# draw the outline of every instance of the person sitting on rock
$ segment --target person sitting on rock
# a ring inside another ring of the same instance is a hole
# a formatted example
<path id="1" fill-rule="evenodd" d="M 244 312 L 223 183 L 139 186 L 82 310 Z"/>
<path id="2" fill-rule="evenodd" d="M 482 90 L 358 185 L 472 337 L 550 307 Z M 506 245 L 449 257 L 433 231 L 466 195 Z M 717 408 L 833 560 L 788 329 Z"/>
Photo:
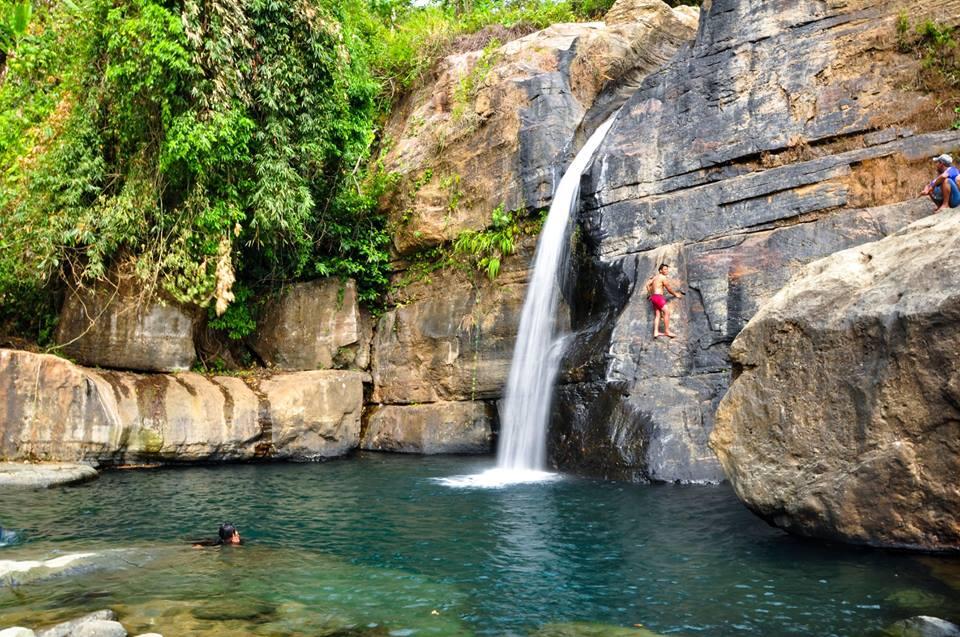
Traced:
<path id="1" fill-rule="evenodd" d="M 670 331 L 669 322 L 669 310 L 664 293 L 664 289 L 677 299 L 683 296 L 683 292 L 675 291 L 669 286 L 668 276 L 670 266 L 665 263 L 659 266 L 656 274 L 647 280 L 646 287 L 649 299 L 655 310 L 653 330 L 653 338 L 664 336 L 671 338 L 677 337 L 674 333 Z M 661 316 L 663 317 L 664 330 L 661 334 L 659 329 Z"/>
<path id="2" fill-rule="evenodd" d="M 923 188 L 922 194 L 929 196 L 936 206 L 935 211 L 940 211 L 948 207 L 953 208 L 960 206 L 960 187 L 957 183 L 960 171 L 952 165 L 953 161 L 952 157 L 946 153 L 933 158 L 937 172 L 937 177 Z M 943 193 L 950 193 L 946 197 Z"/>
<path id="3" fill-rule="evenodd" d="M 204 540 L 195 542 L 191 545 L 196 548 L 203 547 L 227 545 L 237 545 L 242 544 L 239 532 L 232 523 L 223 523 L 218 530 L 218 538 L 214 540 Z"/>

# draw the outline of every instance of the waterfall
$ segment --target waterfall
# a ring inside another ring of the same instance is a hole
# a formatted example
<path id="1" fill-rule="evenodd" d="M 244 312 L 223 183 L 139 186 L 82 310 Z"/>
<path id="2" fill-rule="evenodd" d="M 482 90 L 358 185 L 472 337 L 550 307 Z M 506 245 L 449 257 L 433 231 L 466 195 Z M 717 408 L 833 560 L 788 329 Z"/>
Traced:
<path id="1" fill-rule="evenodd" d="M 572 216 L 577 207 L 581 177 L 613 122 L 615 113 L 593 133 L 563 175 L 555 191 L 547 218 L 539 237 L 533 270 L 522 312 L 505 395 L 497 459 L 499 470 L 542 471 L 546 469 L 546 433 L 555 382 L 563 352 L 563 343 L 557 333 L 557 311 L 560 291 L 559 268 L 566 262 L 569 250 L 568 231 Z"/>
<path id="2" fill-rule="evenodd" d="M 523 307 L 506 390 L 496 468 L 477 475 L 442 478 L 437 481 L 452 487 L 499 487 L 513 484 L 556 479 L 558 474 L 546 473 L 546 442 L 547 426 L 556 377 L 563 352 L 563 339 L 557 335 L 557 312 L 560 290 L 559 271 L 569 254 L 568 229 L 578 201 L 580 179 L 617 115 L 618 110 L 592 134 L 563 175 L 555 191 L 550 209 L 539 238 L 532 274 Z"/>

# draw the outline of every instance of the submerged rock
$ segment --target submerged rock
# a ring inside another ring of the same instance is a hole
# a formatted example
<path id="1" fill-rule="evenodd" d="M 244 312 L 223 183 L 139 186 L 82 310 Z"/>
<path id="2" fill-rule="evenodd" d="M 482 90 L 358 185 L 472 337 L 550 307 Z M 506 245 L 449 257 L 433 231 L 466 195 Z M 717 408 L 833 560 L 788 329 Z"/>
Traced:
<path id="1" fill-rule="evenodd" d="M 936 611 L 945 607 L 947 600 L 944 596 L 917 589 L 904 589 L 886 596 L 885 601 L 900 608 L 915 611 Z"/>
<path id="2" fill-rule="evenodd" d="M 772 523 L 796 534 L 876 546 L 938 550 L 960 550 L 960 491 L 955 480 L 960 473 L 960 326 L 960 213 L 952 211 L 918 221 L 884 240 L 840 252 L 810 265 L 755 315 L 734 342 L 730 352 L 735 365 L 735 380 L 720 405 L 711 442 L 738 496 L 757 514 Z"/>
<path id="3" fill-rule="evenodd" d="M 259 599 L 239 596 L 235 596 L 228 599 L 205 602 L 191 610 L 191 614 L 198 619 L 215 621 L 268 619 L 273 616 L 276 610 L 276 606 Z"/>
<path id="4" fill-rule="evenodd" d="M 84 464 L 68 463 L 44 463 L 40 464 L 26 463 L 0 462 L 0 490 L 7 487 L 20 488 L 46 488 L 82 482 L 97 478 L 99 474 L 93 467 Z M 4 545 L 8 540 L 13 541 L 16 537 L 9 538 L 6 531 L 0 531 L 0 546 Z"/>
<path id="5" fill-rule="evenodd" d="M 960 637 L 960 626 L 936 617 L 918 616 L 904 620 L 898 621 L 886 629 L 882 634 L 886 637 Z"/>
<path id="6" fill-rule="evenodd" d="M 632 627 L 626 627 L 584 622 L 572 622 L 570 623 L 563 623 L 547 624 L 530 633 L 530 637 L 661 637 L 660 635 L 640 626 Z"/>
<path id="7" fill-rule="evenodd" d="M 10 586 L 19 586 L 50 579 L 70 576 L 105 569 L 120 569 L 129 567 L 132 561 L 128 558 L 131 551 L 124 549 L 116 549 L 98 552 L 72 553 L 44 560 L 0 560 L 0 579 Z M 141 561 L 151 558 L 138 553 L 137 560 Z"/>

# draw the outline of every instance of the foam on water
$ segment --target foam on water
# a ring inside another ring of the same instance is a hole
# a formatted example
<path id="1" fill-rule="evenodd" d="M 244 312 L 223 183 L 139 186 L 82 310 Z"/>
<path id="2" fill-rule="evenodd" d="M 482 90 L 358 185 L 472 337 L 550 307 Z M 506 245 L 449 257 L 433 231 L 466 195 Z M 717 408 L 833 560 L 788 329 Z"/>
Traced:
<path id="1" fill-rule="evenodd" d="M 447 477 L 433 479 L 438 483 L 453 488 L 501 488 L 514 485 L 544 483 L 556 481 L 562 478 L 561 474 L 536 470 L 508 469 L 497 467 L 478 474 Z"/>

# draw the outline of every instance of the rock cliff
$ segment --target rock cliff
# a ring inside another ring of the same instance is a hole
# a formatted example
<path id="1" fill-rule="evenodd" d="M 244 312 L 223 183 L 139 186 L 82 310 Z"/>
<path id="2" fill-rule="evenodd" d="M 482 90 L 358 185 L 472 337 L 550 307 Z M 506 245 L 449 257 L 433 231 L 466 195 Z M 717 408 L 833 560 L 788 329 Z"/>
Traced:
<path id="1" fill-rule="evenodd" d="M 960 490 L 955 479 L 960 473 L 960 334 L 960 212 L 953 211 L 926 218 L 880 241 L 845 250 L 811 264 L 761 308 L 734 341 L 730 351 L 737 375 L 718 410 L 711 442 L 738 496 L 755 512 L 775 525 L 802 535 L 877 546 L 934 550 L 960 549 Z"/>
<path id="2" fill-rule="evenodd" d="M 897 49 L 897 19 L 902 10 L 914 18 L 958 21 L 960 2 L 716 0 L 706 4 L 696 40 L 661 70 L 647 78 L 625 104 L 583 184 L 582 243 L 577 278 L 569 293 L 577 339 L 566 358 L 551 443 L 553 459 L 562 467 L 614 478 L 673 481 L 719 481 L 724 473 L 707 443 L 718 401 L 729 384 L 729 344 L 758 308 L 805 264 L 841 249 L 882 238 L 930 212 L 931 204 L 913 198 L 930 173 L 930 157 L 960 146 L 960 134 L 953 130 L 936 97 L 917 89 L 921 62 Z M 677 340 L 652 339 L 652 313 L 643 285 L 661 261 L 672 264 L 686 297 L 672 303 Z"/>
<path id="3" fill-rule="evenodd" d="M 443 417 L 444 445 L 430 444 L 431 448 L 488 449 L 494 420 L 489 402 L 503 395 L 535 244 L 535 236 L 519 237 L 516 253 L 505 258 L 495 282 L 463 269 L 466 263 L 414 277 L 418 252 L 455 240 L 463 231 L 482 231 L 491 225 L 493 209 L 519 211 L 519 215 L 549 206 L 555 185 L 582 137 L 618 107 L 646 76 L 666 62 L 695 32 L 696 10 L 672 10 L 660 0 L 619 0 L 602 22 L 557 25 L 506 43 L 492 43 L 484 49 L 451 55 L 438 65 L 434 78 L 407 98 L 387 125 L 387 137 L 394 141 L 384 158 L 386 166 L 403 177 L 392 199 L 384 202 L 395 228 L 395 249 L 408 260 L 398 261 L 397 284 L 415 278 L 395 296 L 401 306 L 380 317 L 371 349 L 372 403 L 390 407 L 376 411 L 363 446 L 404 451 L 422 448 L 422 433 L 438 422 L 438 408 L 458 415 L 459 428 Z M 449 438 L 457 431 L 465 436 L 457 442 Z M 488 433 L 474 435 L 481 423 Z"/>

